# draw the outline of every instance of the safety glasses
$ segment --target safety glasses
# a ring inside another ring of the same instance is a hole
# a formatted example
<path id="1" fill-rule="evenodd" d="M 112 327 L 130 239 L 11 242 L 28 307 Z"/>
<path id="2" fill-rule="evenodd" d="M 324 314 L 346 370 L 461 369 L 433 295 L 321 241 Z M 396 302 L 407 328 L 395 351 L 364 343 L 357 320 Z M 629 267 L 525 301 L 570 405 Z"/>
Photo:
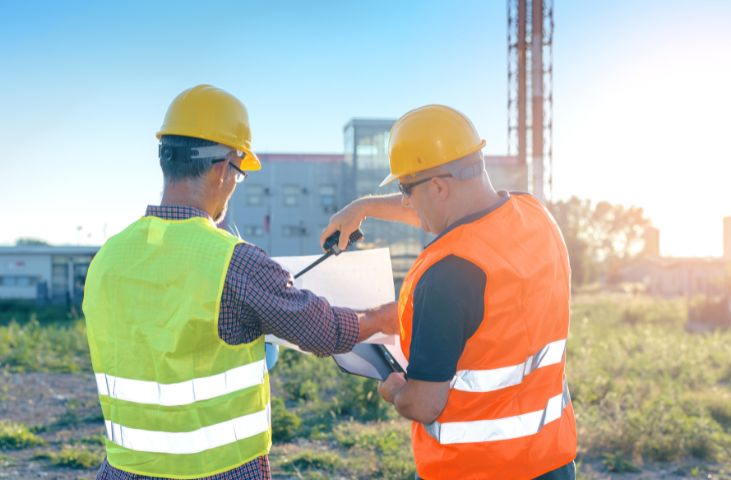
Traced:
<path id="1" fill-rule="evenodd" d="M 248 177 L 248 173 L 242 170 L 233 163 L 229 161 L 229 166 L 236 171 L 235 183 L 241 183 Z M 211 161 L 211 164 L 222 162 L 228 159 L 217 159 Z"/>
<path id="2" fill-rule="evenodd" d="M 426 182 L 434 178 L 443 178 L 452 177 L 452 174 L 439 174 L 441 175 L 436 175 L 422 179 L 412 183 L 408 184 L 399 183 L 398 187 L 401 193 L 406 196 L 410 196 L 414 187 L 418 185 Z"/>
<path id="3" fill-rule="evenodd" d="M 218 162 L 228 161 L 230 167 L 236 171 L 235 183 L 241 183 L 248 177 L 248 173 L 242 170 L 232 162 L 229 159 L 230 156 L 235 156 L 238 161 L 241 162 L 245 156 L 245 153 L 236 151 L 229 153 L 228 158 L 211 160 L 211 164 L 220 163 Z"/>

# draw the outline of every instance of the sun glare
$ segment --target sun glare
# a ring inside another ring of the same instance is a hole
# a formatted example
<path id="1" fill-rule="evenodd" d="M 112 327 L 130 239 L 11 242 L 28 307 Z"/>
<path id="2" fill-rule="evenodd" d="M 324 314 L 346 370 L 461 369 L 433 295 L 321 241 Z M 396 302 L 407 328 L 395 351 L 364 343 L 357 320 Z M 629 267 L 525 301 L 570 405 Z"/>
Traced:
<path id="1" fill-rule="evenodd" d="M 565 190 L 557 193 L 579 195 L 641 206 L 661 232 L 661 249 L 664 254 L 676 256 L 721 255 L 723 215 L 731 215 L 731 197 L 728 186 L 731 175 L 731 155 L 728 148 L 729 128 L 728 114 L 731 109 L 731 62 L 723 48 L 705 43 L 691 43 L 685 41 L 628 51 L 622 63 L 608 66 L 603 75 L 577 97 L 570 118 L 556 120 L 570 122 L 560 127 L 572 135 L 557 138 L 557 162 L 565 162 L 557 174 L 557 182 Z"/>

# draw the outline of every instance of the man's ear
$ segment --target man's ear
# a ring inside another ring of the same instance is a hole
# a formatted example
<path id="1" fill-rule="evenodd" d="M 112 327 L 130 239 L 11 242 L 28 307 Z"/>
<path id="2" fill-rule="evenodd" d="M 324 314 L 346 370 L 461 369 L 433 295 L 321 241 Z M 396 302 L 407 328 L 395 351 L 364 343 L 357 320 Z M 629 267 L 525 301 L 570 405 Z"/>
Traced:
<path id="1" fill-rule="evenodd" d="M 222 162 L 218 162 L 213 165 L 210 170 L 212 180 L 215 184 L 219 186 L 223 184 L 226 178 L 228 171 L 228 164 L 227 160 Z"/>
<path id="2" fill-rule="evenodd" d="M 434 177 L 436 178 L 432 178 L 431 182 L 433 182 L 435 190 L 439 198 L 443 200 L 447 199 L 449 196 L 449 183 L 445 179 L 438 177 Z"/>

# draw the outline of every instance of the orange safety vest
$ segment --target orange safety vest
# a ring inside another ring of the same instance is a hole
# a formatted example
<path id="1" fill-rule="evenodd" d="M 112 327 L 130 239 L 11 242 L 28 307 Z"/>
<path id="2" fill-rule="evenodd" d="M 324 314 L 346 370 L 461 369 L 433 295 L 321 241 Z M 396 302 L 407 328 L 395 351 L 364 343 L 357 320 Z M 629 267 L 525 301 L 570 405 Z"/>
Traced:
<path id="1" fill-rule="evenodd" d="M 565 346 L 569 328 L 570 272 L 566 247 L 558 227 L 543 206 L 529 194 L 513 194 L 501 205 L 476 221 L 458 226 L 437 239 L 423 251 L 406 276 L 399 299 L 401 348 L 408 359 L 411 344 L 414 289 L 422 275 L 435 263 L 450 255 L 461 257 L 481 268 L 487 275 L 484 316 L 478 329 L 466 343 L 451 384 L 446 406 L 435 422 L 427 425 L 416 422 L 412 424 L 412 441 L 417 472 L 423 479 L 531 479 L 567 464 L 576 456 L 576 425 L 565 376 Z"/>

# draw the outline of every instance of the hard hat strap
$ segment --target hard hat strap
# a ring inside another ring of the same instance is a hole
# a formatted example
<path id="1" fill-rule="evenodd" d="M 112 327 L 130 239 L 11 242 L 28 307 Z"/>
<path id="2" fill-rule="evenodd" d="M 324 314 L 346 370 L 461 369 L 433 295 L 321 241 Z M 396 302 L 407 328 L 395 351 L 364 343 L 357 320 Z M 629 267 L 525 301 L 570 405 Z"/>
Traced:
<path id="1" fill-rule="evenodd" d="M 216 145 L 197 147 L 175 146 L 164 144 L 159 144 L 159 158 L 164 161 L 183 162 L 187 162 L 194 159 L 199 160 L 221 160 L 226 158 L 234 150 L 226 146 L 220 144 Z"/>
<path id="2" fill-rule="evenodd" d="M 481 154 L 474 155 L 473 154 L 443 165 L 444 169 L 450 173 L 456 180 L 468 180 L 479 177 L 482 175 L 485 170 L 483 158 Z"/>

